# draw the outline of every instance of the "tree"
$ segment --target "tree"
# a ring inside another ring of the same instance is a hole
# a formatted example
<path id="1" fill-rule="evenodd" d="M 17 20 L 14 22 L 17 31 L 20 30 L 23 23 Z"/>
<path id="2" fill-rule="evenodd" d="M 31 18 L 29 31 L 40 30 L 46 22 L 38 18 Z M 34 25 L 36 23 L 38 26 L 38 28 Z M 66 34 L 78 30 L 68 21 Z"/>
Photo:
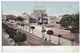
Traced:
<path id="1" fill-rule="evenodd" d="M 43 15 L 46 17 L 49 15 L 45 14 Z"/>
<path id="2" fill-rule="evenodd" d="M 14 36 L 14 39 L 15 43 L 21 45 L 21 43 L 25 41 L 27 38 L 26 34 L 22 33 L 19 32 L 18 34 Z"/>
<path id="3" fill-rule="evenodd" d="M 59 37 L 58 41 L 58 45 L 60 45 L 60 38 L 63 36 L 59 34 L 58 37 Z"/>
<path id="4" fill-rule="evenodd" d="M 10 35 L 8 36 L 13 39 L 13 38 L 16 34 L 16 32 L 17 30 L 12 28 L 9 28 L 5 29 L 5 32 Z"/>
<path id="5" fill-rule="evenodd" d="M 47 22 L 48 21 L 44 22 L 45 26 L 49 23 Z"/>
<path id="6" fill-rule="evenodd" d="M 52 30 L 48 30 L 47 33 L 48 35 L 49 33 L 49 41 L 51 41 L 51 35 L 53 35 L 53 31 Z"/>
<path id="7" fill-rule="evenodd" d="M 66 29 L 69 29 L 69 26 L 71 26 L 72 20 L 73 19 L 71 15 L 67 14 L 61 17 L 63 18 L 60 20 L 60 25 Z"/>
<path id="8" fill-rule="evenodd" d="M 44 23 L 42 22 L 38 22 L 37 21 L 38 25 L 42 25 Z"/>
<path id="9" fill-rule="evenodd" d="M 71 31 L 73 33 L 79 33 L 79 13 L 70 15 L 68 14 L 63 16 L 61 20 L 60 21 L 60 25 L 66 29 Z"/>
<path id="10" fill-rule="evenodd" d="M 18 30 L 11 28 L 6 28 L 5 31 L 8 35 L 9 33 L 9 38 L 13 38 L 11 40 L 12 43 L 12 40 L 17 33 L 15 32 Z"/>
<path id="11" fill-rule="evenodd" d="M 17 19 L 16 20 L 20 21 L 24 21 L 25 20 L 21 17 L 19 16 L 15 18 Z"/>
<path id="12" fill-rule="evenodd" d="M 33 30 L 36 28 L 33 26 L 31 26 L 32 32 L 33 35 Z"/>
<path id="13" fill-rule="evenodd" d="M 70 31 L 74 33 L 79 33 L 79 14 L 75 14 L 72 22 L 72 27 Z"/>
<path id="14" fill-rule="evenodd" d="M 12 19 L 13 20 L 16 22 L 18 20 L 17 17 Z"/>
<path id="15" fill-rule="evenodd" d="M 48 24 L 47 20 L 45 23 L 44 21 L 44 24 Z"/>
<path id="16" fill-rule="evenodd" d="M 9 28 L 10 30 L 10 28 L 9 27 L 5 29 L 5 31 L 8 35 L 10 32 Z"/>
<path id="17" fill-rule="evenodd" d="M 2 24 L 2 28 L 6 29 L 7 27 L 8 29 L 8 25 L 7 25 L 3 23 Z"/>
<path id="18" fill-rule="evenodd" d="M 6 19 L 6 21 L 9 21 L 9 19 Z"/>

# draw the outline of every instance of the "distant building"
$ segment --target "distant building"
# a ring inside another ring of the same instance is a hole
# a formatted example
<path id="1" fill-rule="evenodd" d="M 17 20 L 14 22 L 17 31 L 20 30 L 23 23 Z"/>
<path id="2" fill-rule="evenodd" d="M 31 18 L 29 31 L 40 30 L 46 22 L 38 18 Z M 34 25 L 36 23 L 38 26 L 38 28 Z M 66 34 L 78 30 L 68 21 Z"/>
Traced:
<path id="1" fill-rule="evenodd" d="M 31 23 L 36 23 L 36 18 L 37 18 L 35 13 L 31 13 L 29 21 Z"/>
<path id="2" fill-rule="evenodd" d="M 42 17 L 42 14 L 45 14 L 46 10 L 42 9 L 34 9 L 33 12 L 34 13 L 36 17 Z"/>
<path id="3" fill-rule="evenodd" d="M 37 18 L 35 13 L 31 13 L 30 17 L 35 18 Z"/>
<path id="4" fill-rule="evenodd" d="M 44 18 L 47 16 L 46 10 L 42 9 L 34 9 L 32 14 L 30 16 L 36 20 L 36 22 L 38 22 L 42 21 L 43 18 L 44 21 L 48 19 Z"/>
<path id="5" fill-rule="evenodd" d="M 23 18 L 25 23 L 29 23 L 29 15 L 26 13 L 22 13 L 20 16 Z"/>
<path id="6" fill-rule="evenodd" d="M 48 16 L 48 24 L 53 25 L 55 25 L 58 19 L 56 16 Z"/>
<path id="7" fill-rule="evenodd" d="M 2 15 L 2 20 L 5 21 L 6 21 L 6 15 Z"/>
<path id="8" fill-rule="evenodd" d="M 9 15 L 2 15 L 2 19 L 3 21 L 15 19 L 17 17 L 11 14 L 7 14 Z"/>
<path id="9" fill-rule="evenodd" d="M 60 21 L 63 15 L 59 15 L 57 16 L 59 20 L 57 21 Z"/>

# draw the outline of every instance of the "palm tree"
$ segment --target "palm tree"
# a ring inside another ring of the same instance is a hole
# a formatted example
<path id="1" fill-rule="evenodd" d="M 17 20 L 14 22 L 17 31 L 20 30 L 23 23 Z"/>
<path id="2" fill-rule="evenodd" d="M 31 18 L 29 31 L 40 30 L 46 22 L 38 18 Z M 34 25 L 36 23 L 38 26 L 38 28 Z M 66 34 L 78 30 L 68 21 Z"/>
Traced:
<path id="1" fill-rule="evenodd" d="M 48 35 L 49 33 L 49 41 L 51 41 L 51 35 L 53 35 L 53 31 L 52 30 L 48 30 L 47 33 Z"/>
<path id="2" fill-rule="evenodd" d="M 71 39 L 71 43 L 73 47 L 73 45 L 74 39 Z"/>
<path id="3" fill-rule="evenodd" d="M 59 37 L 58 41 L 58 45 L 60 45 L 60 38 L 63 36 L 59 34 L 58 37 Z"/>
<path id="4" fill-rule="evenodd" d="M 33 30 L 36 28 L 33 26 L 31 26 L 32 32 L 33 35 Z"/>

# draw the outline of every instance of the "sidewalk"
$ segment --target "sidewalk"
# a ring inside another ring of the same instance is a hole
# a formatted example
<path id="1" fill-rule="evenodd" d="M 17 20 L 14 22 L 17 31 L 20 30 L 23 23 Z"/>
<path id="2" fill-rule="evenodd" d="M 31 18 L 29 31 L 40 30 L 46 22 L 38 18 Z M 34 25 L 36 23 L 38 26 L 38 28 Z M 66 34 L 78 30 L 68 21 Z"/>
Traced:
<path id="1" fill-rule="evenodd" d="M 34 25 L 35 27 L 35 29 L 33 31 L 34 33 L 33 34 L 41 38 L 42 38 L 42 34 L 41 31 L 42 27 L 38 25 Z M 60 39 L 62 47 L 63 45 L 66 46 L 70 46 L 71 45 L 71 41 L 67 39 L 62 38 Z M 56 44 L 58 44 L 58 37 L 56 36 L 51 36 L 51 40 L 53 41 L 49 41 Z M 58 32 L 56 28 L 51 29 L 54 30 L 54 35 L 57 34 L 55 35 L 59 34 L 63 35 L 60 33 L 58 33 L 62 30 L 58 30 Z M 49 39 L 49 35 L 45 33 L 45 37 L 46 37 L 48 41 Z M 27 29 L 27 31 L 26 28 L 25 26 L 24 29 L 22 30 L 24 30 L 28 32 L 29 32 L 28 30 L 28 26 Z M 78 43 L 74 42 L 74 45 L 78 45 Z M 31 29 L 30 33 L 32 33 L 32 31 Z M 64 35 L 66 32 L 67 35 L 66 31 L 65 33 L 63 31 Z M 49 29 L 50 29 L 50 28 L 49 27 Z M 68 33 L 69 33 L 69 32 L 68 31 Z"/>

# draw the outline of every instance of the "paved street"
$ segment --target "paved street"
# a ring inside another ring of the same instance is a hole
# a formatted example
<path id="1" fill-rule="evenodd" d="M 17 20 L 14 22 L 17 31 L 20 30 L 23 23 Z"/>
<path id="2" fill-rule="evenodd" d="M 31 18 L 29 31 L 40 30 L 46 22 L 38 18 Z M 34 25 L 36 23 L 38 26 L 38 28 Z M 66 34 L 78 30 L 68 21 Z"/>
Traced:
<path id="1" fill-rule="evenodd" d="M 42 35 L 41 31 L 42 27 L 40 27 L 42 26 L 31 24 L 35 26 L 35 30 L 34 28 L 33 33 L 32 35 L 32 31 L 31 29 L 29 33 L 29 28 L 27 27 L 26 29 L 26 26 L 24 27 L 19 26 L 21 25 L 17 26 L 17 29 L 23 33 L 25 33 L 26 34 L 28 38 L 24 43 L 24 44 L 29 45 L 36 45 L 34 46 L 39 45 L 55 45 L 56 43 L 57 46 L 58 42 L 58 38 L 60 37 L 57 37 L 58 34 L 61 34 L 62 35 L 62 39 L 61 37 L 60 39 L 61 45 L 65 45 L 66 46 L 71 45 L 71 43 L 70 39 L 73 38 L 75 39 L 74 43 L 73 41 L 74 45 L 78 45 L 80 43 L 76 42 L 79 38 L 78 39 L 78 35 L 73 34 L 66 30 L 61 29 L 57 28 L 50 28 L 46 27 L 46 31 L 50 29 L 54 31 L 54 35 L 51 36 L 51 41 L 49 41 L 49 36 L 46 32 L 45 34 L 45 38 L 46 37 L 48 41 L 45 41 L 43 37 L 42 39 Z M 9 27 L 16 28 L 14 25 L 10 24 L 7 25 L 11 26 Z M 55 44 L 53 44 L 54 42 Z M 22 28 L 24 29 L 21 29 Z M 34 34 L 34 35 L 33 36 L 33 34 Z M 71 37 L 70 38 L 70 36 L 71 36 Z M 77 38 L 77 39 L 76 40 L 76 38 Z"/>
<path id="2" fill-rule="evenodd" d="M 21 29 L 18 29 L 18 31 L 22 31 L 21 32 L 26 34 L 27 38 L 28 39 L 24 42 L 26 45 L 35 46 L 44 46 L 42 45 L 46 46 L 48 45 L 49 46 L 56 45 L 48 41 L 46 41 L 43 39 L 32 34 Z M 17 28 L 12 25 L 8 24 L 9 27 L 15 28 Z"/>
<path id="3" fill-rule="evenodd" d="M 66 30 L 54 28 L 46 28 L 46 30 L 49 30 L 50 29 L 54 31 L 54 35 L 52 36 L 51 37 L 52 41 L 50 42 L 57 44 L 58 43 L 58 39 L 57 35 L 60 34 L 61 34 L 63 38 L 61 38 L 61 45 L 71 45 L 71 43 L 70 39 L 73 38 L 76 40 L 74 41 L 74 45 L 78 45 L 80 43 L 76 42 L 75 41 L 77 41 L 79 39 L 78 35 L 73 34 Z M 37 25 L 33 25 L 35 26 L 34 33 L 33 34 L 41 38 L 42 38 L 41 28 L 42 30 L 41 26 Z M 45 33 L 45 37 L 46 37 L 48 41 L 49 39 L 49 35 Z M 24 30 L 27 31 L 28 31 L 28 29 L 26 30 L 26 27 L 24 27 Z M 32 33 L 32 30 L 29 32 Z M 19 28 L 20 28 L 20 27 L 19 26 Z M 70 37 L 71 36 L 73 37 Z"/>

